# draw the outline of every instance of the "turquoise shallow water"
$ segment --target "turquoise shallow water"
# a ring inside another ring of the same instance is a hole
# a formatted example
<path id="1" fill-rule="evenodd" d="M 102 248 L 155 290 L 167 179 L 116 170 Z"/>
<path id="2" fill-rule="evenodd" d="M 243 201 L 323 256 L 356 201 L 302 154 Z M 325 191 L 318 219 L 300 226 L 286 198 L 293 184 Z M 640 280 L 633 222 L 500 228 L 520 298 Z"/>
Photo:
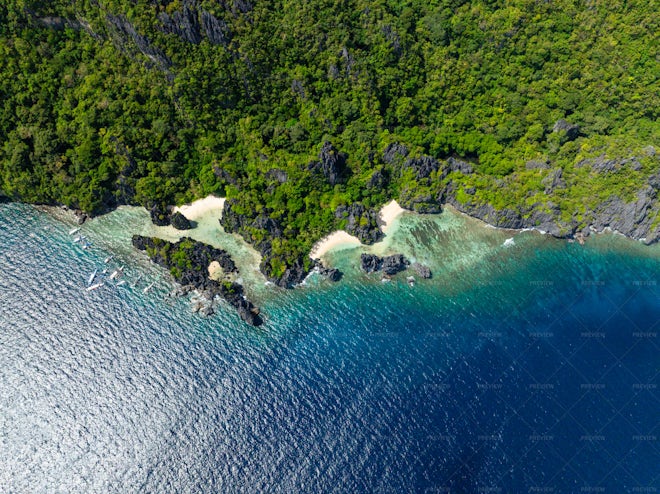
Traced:
<path id="1" fill-rule="evenodd" d="M 476 221 L 449 212 L 435 217 L 404 216 L 397 230 L 376 251 L 395 249 L 432 266 L 435 277 L 409 288 L 403 276 L 386 284 L 357 270 L 360 248 L 341 251 L 328 258 L 347 274 L 339 285 L 311 277 L 302 288 L 284 292 L 255 281 L 250 291 L 268 318 L 264 328 L 247 327 L 229 308 L 208 319 L 192 314 L 188 300 L 163 297 L 173 288 L 165 275 L 131 250 L 128 239 L 141 220 L 134 210 L 111 215 L 83 227 L 94 248 L 83 251 L 68 234 L 69 226 L 27 205 L 0 204 L 0 492 L 652 492 L 660 487 L 658 453 L 660 281 L 660 251 L 613 235 L 594 236 L 584 248 L 525 231 L 518 234 L 486 228 Z M 87 277 L 111 254 L 110 269 L 124 264 L 128 283 L 86 292 Z M 244 269 L 248 271 L 251 255 L 243 254 Z M 154 288 L 144 295 L 143 288 L 156 279 Z"/>

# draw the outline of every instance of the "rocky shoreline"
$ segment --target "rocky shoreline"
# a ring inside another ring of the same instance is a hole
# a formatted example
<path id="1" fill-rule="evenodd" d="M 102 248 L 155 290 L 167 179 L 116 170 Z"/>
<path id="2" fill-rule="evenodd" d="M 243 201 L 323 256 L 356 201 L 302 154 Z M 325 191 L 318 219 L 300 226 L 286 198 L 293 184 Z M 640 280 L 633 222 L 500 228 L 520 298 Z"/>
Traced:
<path id="1" fill-rule="evenodd" d="M 216 296 L 220 296 L 236 309 L 241 319 L 254 326 L 258 326 L 264 323 L 258 308 L 249 300 L 245 296 L 243 286 L 235 281 L 238 271 L 234 262 L 226 251 L 211 246 L 185 237 L 174 243 L 155 237 L 146 237 L 135 234 L 132 238 L 132 243 L 135 248 L 146 253 L 153 262 L 168 269 L 178 284 L 190 288 L 182 291 L 183 294 L 191 289 L 199 290 L 212 304 Z M 210 304 L 204 313 L 208 315 L 213 312 Z"/>

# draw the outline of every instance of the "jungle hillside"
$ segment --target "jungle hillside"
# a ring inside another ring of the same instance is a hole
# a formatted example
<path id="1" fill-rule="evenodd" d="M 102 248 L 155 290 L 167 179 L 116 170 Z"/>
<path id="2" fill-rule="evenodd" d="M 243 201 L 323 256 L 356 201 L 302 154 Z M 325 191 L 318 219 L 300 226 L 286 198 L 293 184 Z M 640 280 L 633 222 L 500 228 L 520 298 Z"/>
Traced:
<path id="1" fill-rule="evenodd" d="M 278 0 L 6 0 L 0 7 L 0 194 L 30 203 L 61 204 L 96 215 L 126 203 L 158 210 L 212 194 L 227 197 L 222 223 L 226 231 L 238 233 L 263 253 L 262 272 L 283 286 L 289 286 L 312 266 L 307 254 L 315 240 L 341 227 L 368 243 L 378 241 L 377 209 L 393 198 L 404 207 L 421 212 L 439 212 L 446 203 L 500 227 L 536 227 L 563 238 L 609 227 L 650 243 L 660 237 L 659 20 L 656 1 L 427 0 L 423 1 L 310 0 L 305 2 Z"/>

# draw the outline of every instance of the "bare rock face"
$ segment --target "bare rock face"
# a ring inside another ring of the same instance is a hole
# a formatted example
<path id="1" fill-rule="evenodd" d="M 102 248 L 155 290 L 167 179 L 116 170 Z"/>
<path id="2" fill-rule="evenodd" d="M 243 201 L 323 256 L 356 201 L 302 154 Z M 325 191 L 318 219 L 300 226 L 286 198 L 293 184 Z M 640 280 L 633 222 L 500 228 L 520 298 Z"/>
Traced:
<path id="1" fill-rule="evenodd" d="M 549 194 L 553 191 L 558 188 L 563 188 L 566 186 L 565 182 L 562 177 L 563 176 L 563 172 L 561 168 L 554 168 L 542 181 L 542 183 L 545 187 L 545 194 Z"/>
<path id="2" fill-rule="evenodd" d="M 446 166 L 442 166 L 438 160 L 429 156 L 423 156 L 416 158 L 410 158 L 404 162 L 404 168 L 412 168 L 415 172 L 418 179 L 429 178 L 432 173 L 442 169 L 439 179 L 444 178 L 448 173 L 450 169 Z"/>
<path id="3" fill-rule="evenodd" d="M 319 171 L 325 177 L 329 184 L 334 185 L 345 181 L 347 172 L 346 161 L 347 157 L 344 153 L 338 152 L 330 142 L 326 141 L 323 145 L 319 155 L 319 161 L 315 161 L 309 164 L 308 169 L 315 171 Z"/>
<path id="4" fill-rule="evenodd" d="M 578 125 L 572 124 L 563 119 L 558 119 L 553 128 L 553 133 L 559 133 L 564 134 L 565 138 L 564 137 L 565 141 L 570 141 L 575 140 L 578 136 L 580 131 L 580 127 Z"/>
<path id="5" fill-rule="evenodd" d="M 360 260 L 361 264 L 361 268 L 364 272 L 369 273 L 377 272 L 382 270 L 386 275 L 393 275 L 406 269 L 411 263 L 401 254 L 396 254 L 382 258 L 372 254 L 362 254 Z"/>
<path id="6" fill-rule="evenodd" d="M 107 23 L 116 34 L 115 40 L 122 50 L 128 51 L 131 44 L 137 48 L 142 54 L 152 61 L 162 70 L 166 71 L 171 67 L 172 63 L 166 55 L 159 49 L 151 44 L 147 37 L 138 33 L 136 29 L 126 17 L 122 15 L 118 16 L 107 13 L 106 18 Z"/>
<path id="7" fill-rule="evenodd" d="M 394 254 L 394 255 L 383 257 L 382 268 L 383 272 L 388 275 L 393 275 L 397 273 L 406 269 L 411 263 L 401 254 Z"/>
<path id="8" fill-rule="evenodd" d="M 464 174 L 470 174 L 475 173 L 471 164 L 465 161 L 451 157 L 447 159 L 447 163 L 451 171 L 456 172 L 460 172 Z"/>
<path id="9" fill-rule="evenodd" d="M 386 163 L 390 165 L 395 165 L 403 162 L 404 159 L 408 156 L 409 152 L 408 148 L 404 145 L 397 143 L 393 143 L 388 145 L 384 151 L 382 159 Z"/>
<path id="10" fill-rule="evenodd" d="M 370 273 L 376 272 L 381 270 L 383 261 L 381 257 L 371 254 L 361 254 L 360 265 L 363 272 Z"/>

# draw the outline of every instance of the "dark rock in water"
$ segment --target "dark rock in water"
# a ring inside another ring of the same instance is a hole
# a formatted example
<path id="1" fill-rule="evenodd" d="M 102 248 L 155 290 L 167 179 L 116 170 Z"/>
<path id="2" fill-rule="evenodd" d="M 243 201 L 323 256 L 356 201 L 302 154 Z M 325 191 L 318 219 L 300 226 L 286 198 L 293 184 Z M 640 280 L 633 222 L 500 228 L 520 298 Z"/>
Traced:
<path id="1" fill-rule="evenodd" d="M 332 186 L 345 181 L 347 172 L 346 161 L 346 154 L 338 152 L 330 142 L 325 141 L 319 155 L 319 161 L 313 162 L 309 164 L 308 169 L 314 171 L 320 171 Z"/>
<path id="2" fill-rule="evenodd" d="M 319 274 L 326 277 L 331 281 L 336 282 L 340 281 L 344 274 L 337 268 L 333 268 L 325 267 L 322 263 L 318 262 L 317 266 L 319 270 Z"/>
<path id="3" fill-rule="evenodd" d="M 397 273 L 406 269 L 411 263 L 401 254 L 395 254 L 393 255 L 384 257 L 382 261 L 382 269 L 385 274 L 389 275 L 393 275 Z"/>
<path id="4" fill-rule="evenodd" d="M 570 141 L 574 140 L 578 137 L 580 129 L 579 125 L 572 124 L 563 119 L 559 119 L 553 127 L 553 133 L 564 133 L 566 141 Z"/>
<path id="5" fill-rule="evenodd" d="M 292 288 L 302 282 L 310 271 L 305 266 L 302 259 L 296 259 L 293 265 L 288 266 L 281 275 L 277 276 L 273 273 L 270 262 L 267 262 L 273 258 L 269 255 L 265 256 L 260 266 L 261 271 L 266 275 L 267 279 L 282 288 Z M 279 261 L 284 264 L 282 260 Z"/>
<path id="6" fill-rule="evenodd" d="M 411 267 L 419 276 L 423 278 L 428 279 L 432 277 L 432 274 L 430 268 L 426 266 L 416 262 L 412 263 Z"/>
<path id="7" fill-rule="evenodd" d="M 169 210 L 165 205 L 160 203 L 155 203 L 150 210 L 151 221 L 154 225 L 161 226 L 168 226 L 170 223 L 170 214 Z"/>
<path id="8" fill-rule="evenodd" d="M 219 282 L 208 277 L 208 267 L 211 262 L 218 262 L 222 268 L 224 273 L 238 273 L 236 266 L 227 252 L 189 238 L 183 238 L 175 243 L 153 237 L 146 237 L 134 235 L 131 242 L 135 248 L 142 251 L 146 251 L 152 261 L 168 269 L 176 281 L 182 286 L 191 286 L 200 291 L 211 301 L 218 294 L 237 310 L 241 318 L 250 324 L 257 326 L 263 322 L 258 309 L 245 297 L 243 288 L 240 284 L 230 281 Z M 212 313 L 212 308 L 205 309 L 199 308 L 208 314 Z"/>
<path id="9" fill-rule="evenodd" d="M 370 245 L 379 240 L 384 236 L 378 225 L 378 213 L 372 208 L 367 208 L 360 203 L 354 203 L 349 206 L 340 205 L 335 211 L 335 217 L 340 220 L 346 220 L 346 225 L 342 227 L 350 234 L 359 238 L 362 243 Z"/>
<path id="10" fill-rule="evenodd" d="M 78 225 L 82 225 L 89 217 L 86 213 L 81 210 L 77 209 L 73 211 L 73 212 L 76 218 L 76 221 Z"/>
<path id="11" fill-rule="evenodd" d="M 406 269 L 410 264 L 408 260 L 401 254 L 396 254 L 382 258 L 372 254 L 361 254 L 361 268 L 364 272 L 369 273 L 377 272 L 382 270 L 386 275 L 393 275 Z"/>
<path id="12" fill-rule="evenodd" d="M 178 211 L 171 215 L 170 219 L 172 226 L 178 230 L 187 230 L 192 228 L 190 221 L 181 213 Z"/>
<path id="13" fill-rule="evenodd" d="M 361 264 L 361 268 L 364 272 L 369 273 L 380 271 L 382 268 L 383 263 L 383 259 L 378 256 L 371 254 L 362 254 L 360 260 Z"/>

